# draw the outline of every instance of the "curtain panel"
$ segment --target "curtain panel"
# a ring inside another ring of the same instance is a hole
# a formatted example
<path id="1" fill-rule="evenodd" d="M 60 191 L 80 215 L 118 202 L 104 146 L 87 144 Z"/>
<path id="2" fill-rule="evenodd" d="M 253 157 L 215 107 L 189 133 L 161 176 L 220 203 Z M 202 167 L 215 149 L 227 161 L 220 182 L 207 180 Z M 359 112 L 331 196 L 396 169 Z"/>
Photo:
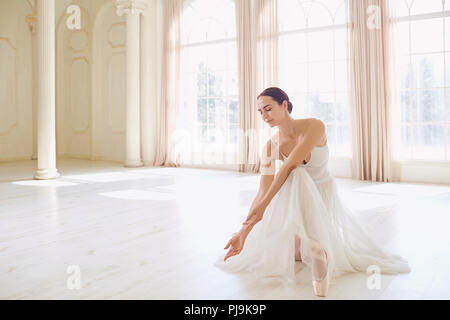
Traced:
<path id="1" fill-rule="evenodd" d="M 156 148 L 155 166 L 166 166 L 177 167 L 181 165 L 180 160 L 175 150 L 175 138 L 173 135 L 176 129 L 176 123 L 180 100 L 180 59 L 181 17 L 185 0 L 162 0 L 163 22 L 163 38 L 161 80 L 161 102 L 157 109 L 158 136 Z"/>
<path id="2" fill-rule="evenodd" d="M 239 83 L 239 113 L 240 119 L 239 172 L 247 172 L 260 173 L 260 166 L 261 152 L 264 144 L 275 131 L 265 126 L 257 111 L 257 95 L 267 87 L 278 86 L 278 0 L 235 0 L 236 6 L 238 53 Z"/>
<path id="3" fill-rule="evenodd" d="M 393 39 L 392 24 L 389 20 L 390 14 L 389 2 L 385 0 L 349 0 L 349 16 L 350 26 L 349 30 L 350 56 L 349 76 L 350 94 L 349 98 L 351 122 L 352 150 L 352 179 L 389 182 L 399 180 L 398 167 L 394 161 L 392 145 L 393 119 L 396 115 L 396 108 L 393 96 L 394 72 L 392 55 Z"/>

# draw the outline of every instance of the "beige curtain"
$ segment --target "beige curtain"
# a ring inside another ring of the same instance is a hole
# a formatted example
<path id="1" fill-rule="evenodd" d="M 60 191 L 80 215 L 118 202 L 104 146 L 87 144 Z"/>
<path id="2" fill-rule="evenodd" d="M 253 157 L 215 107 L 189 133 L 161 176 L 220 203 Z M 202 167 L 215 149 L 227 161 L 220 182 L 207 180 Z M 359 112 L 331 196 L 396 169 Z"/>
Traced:
<path id="1" fill-rule="evenodd" d="M 349 67 L 351 128 L 352 142 L 352 179 L 382 181 L 399 181 L 399 175 L 392 156 L 392 118 L 394 114 L 393 87 L 394 83 L 392 75 L 392 30 L 389 21 L 389 11 L 388 0 L 349 0 L 350 26 L 349 30 L 350 42 L 350 69 Z"/>
<path id="2" fill-rule="evenodd" d="M 176 117 L 179 106 L 180 64 L 180 29 L 182 10 L 183 10 L 184 0 L 162 0 L 163 22 L 163 44 L 161 74 L 161 102 L 158 109 L 158 133 L 157 148 L 154 166 L 180 166 L 180 160 L 176 153 L 174 148 L 175 144 L 172 135 L 175 131 L 176 127 Z"/>
<path id="3" fill-rule="evenodd" d="M 237 28 L 239 82 L 239 112 L 240 124 L 238 168 L 240 172 L 249 172 L 258 173 L 260 169 L 260 157 L 262 148 L 265 142 L 272 135 L 274 130 L 264 125 L 257 111 L 257 97 L 265 88 L 278 85 L 278 0 L 235 0 Z"/>

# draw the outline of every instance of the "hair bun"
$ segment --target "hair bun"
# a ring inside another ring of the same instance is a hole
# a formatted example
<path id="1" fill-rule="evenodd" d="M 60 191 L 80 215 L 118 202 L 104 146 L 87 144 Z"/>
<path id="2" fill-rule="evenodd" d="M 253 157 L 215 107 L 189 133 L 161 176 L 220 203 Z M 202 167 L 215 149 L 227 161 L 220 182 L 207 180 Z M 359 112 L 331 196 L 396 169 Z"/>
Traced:
<path id="1" fill-rule="evenodd" d="M 288 103 L 288 112 L 291 113 L 293 108 L 293 106 L 291 102 L 289 100 Z"/>

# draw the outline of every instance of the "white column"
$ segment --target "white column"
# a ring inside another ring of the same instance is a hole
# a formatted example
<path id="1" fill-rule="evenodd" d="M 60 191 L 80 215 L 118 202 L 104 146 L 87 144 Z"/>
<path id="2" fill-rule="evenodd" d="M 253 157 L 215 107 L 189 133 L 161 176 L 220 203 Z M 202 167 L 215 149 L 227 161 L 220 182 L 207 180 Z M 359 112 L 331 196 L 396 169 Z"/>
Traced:
<path id="1" fill-rule="evenodd" d="M 120 17 L 124 12 L 126 15 L 126 32 L 127 36 L 126 43 L 126 58 L 127 62 L 126 69 L 126 99 L 127 103 L 126 108 L 126 156 L 125 167 L 139 167 L 143 165 L 141 160 L 140 125 L 140 15 L 146 7 L 147 0 L 117 0 L 117 12 Z"/>
<path id="2" fill-rule="evenodd" d="M 142 158 L 145 165 L 153 165 L 154 159 L 154 141 L 152 133 L 154 122 L 154 115 L 152 115 L 152 97 L 153 91 L 151 78 L 152 74 L 152 62 L 151 42 L 152 38 L 151 29 L 150 11 L 151 7 L 147 6 L 146 10 L 142 13 L 141 30 L 141 107 L 141 128 L 142 150 Z"/>
<path id="3" fill-rule="evenodd" d="M 55 125 L 55 6 L 54 0 L 37 0 L 38 31 L 37 52 L 38 67 L 37 100 L 37 138 L 38 168 L 34 177 L 36 179 L 51 179 L 59 176 L 56 166 L 56 148 Z"/>
<path id="4" fill-rule="evenodd" d="M 37 48 L 37 17 L 36 8 L 34 5 L 33 13 L 27 16 L 26 20 L 29 26 L 30 31 L 32 36 L 32 155 L 31 159 L 36 161 L 37 157 L 37 97 L 38 71 Z"/>

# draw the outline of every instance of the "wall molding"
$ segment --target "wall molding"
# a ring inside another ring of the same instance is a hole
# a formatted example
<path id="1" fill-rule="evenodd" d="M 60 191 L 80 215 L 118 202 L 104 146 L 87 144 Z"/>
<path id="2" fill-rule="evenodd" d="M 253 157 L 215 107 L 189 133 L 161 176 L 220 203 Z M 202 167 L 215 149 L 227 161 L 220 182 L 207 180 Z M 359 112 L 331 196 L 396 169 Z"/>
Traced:
<path id="1" fill-rule="evenodd" d="M 12 132 L 14 128 L 18 126 L 18 111 L 19 109 L 17 104 L 18 98 L 17 96 L 18 92 L 17 87 L 18 89 L 17 76 L 18 71 L 17 60 L 17 56 L 18 54 L 17 49 L 12 42 L 9 37 L 0 37 L 0 43 L 6 43 L 6 48 L 10 48 L 12 51 L 12 56 L 14 60 L 11 64 L 13 66 L 14 70 L 13 74 L 9 74 L 2 70 L 0 72 L 1 73 L 0 77 L 7 77 L 4 79 L 5 83 L 13 83 L 13 89 L 11 95 L 13 101 L 11 106 L 7 106 L 7 109 L 2 108 L 5 113 L 5 118 L 12 121 L 8 124 L 6 129 L 2 130 L 0 126 L 0 136 L 4 136 L 8 135 Z M 15 115 L 13 120 L 9 117 L 10 113 L 7 111 L 12 111 L 11 113 Z"/>

